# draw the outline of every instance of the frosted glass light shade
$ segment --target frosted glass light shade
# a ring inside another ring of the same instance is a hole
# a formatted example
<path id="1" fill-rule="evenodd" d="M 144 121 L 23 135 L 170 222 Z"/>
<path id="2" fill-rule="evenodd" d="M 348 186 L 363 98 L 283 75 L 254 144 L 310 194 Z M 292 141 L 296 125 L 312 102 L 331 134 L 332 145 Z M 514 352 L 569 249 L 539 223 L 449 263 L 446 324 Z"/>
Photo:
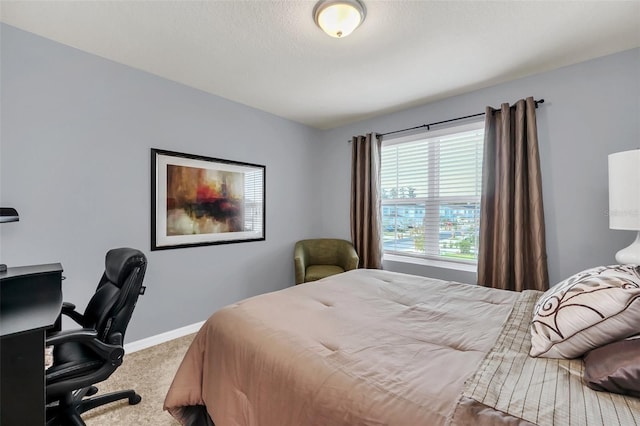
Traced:
<path id="1" fill-rule="evenodd" d="M 338 38 L 345 37 L 353 32 L 364 20 L 366 14 L 366 10 L 363 3 L 358 0 L 324 0 L 317 3 L 314 9 L 314 19 L 316 23 L 324 32 L 333 37 Z"/>
<path id="2" fill-rule="evenodd" d="M 608 158 L 609 174 L 609 225 L 611 229 L 639 231 L 634 242 L 629 246 L 619 251 L 615 257 L 618 264 L 640 264 L 640 149 L 611 154 Z"/>

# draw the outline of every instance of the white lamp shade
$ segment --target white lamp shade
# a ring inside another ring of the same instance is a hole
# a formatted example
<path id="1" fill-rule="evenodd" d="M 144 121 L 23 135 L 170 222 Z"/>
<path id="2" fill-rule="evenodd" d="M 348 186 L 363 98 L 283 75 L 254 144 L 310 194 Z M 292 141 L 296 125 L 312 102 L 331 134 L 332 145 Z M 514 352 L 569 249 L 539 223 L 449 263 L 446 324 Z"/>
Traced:
<path id="1" fill-rule="evenodd" d="M 318 3 L 315 8 L 314 13 L 314 18 L 316 23 L 324 32 L 333 37 L 338 38 L 345 37 L 350 34 L 361 24 L 365 17 L 366 11 L 363 4 L 357 0 L 325 0 Z"/>
<path id="2" fill-rule="evenodd" d="M 610 154 L 608 158 L 609 182 L 609 225 L 611 229 L 624 230 L 633 230 L 640 231 L 640 149 Z"/>

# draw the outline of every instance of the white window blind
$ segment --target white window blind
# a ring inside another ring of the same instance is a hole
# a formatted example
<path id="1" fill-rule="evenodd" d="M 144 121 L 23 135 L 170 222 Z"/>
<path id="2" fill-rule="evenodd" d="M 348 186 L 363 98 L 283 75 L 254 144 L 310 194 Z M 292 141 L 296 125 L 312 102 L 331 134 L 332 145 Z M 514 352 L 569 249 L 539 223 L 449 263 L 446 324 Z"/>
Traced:
<path id="1" fill-rule="evenodd" d="M 263 198 L 264 192 L 263 184 L 264 180 L 264 175 L 263 170 L 254 170 L 256 171 L 245 172 L 244 177 L 244 231 L 263 232 L 263 222 L 264 214 L 263 210 L 264 200 Z"/>
<path id="2" fill-rule="evenodd" d="M 477 262 L 480 209 L 481 179 L 484 132 L 484 122 L 476 122 L 421 135 L 383 140 L 381 155 L 381 173 L 383 246 L 386 253 L 471 263 Z"/>

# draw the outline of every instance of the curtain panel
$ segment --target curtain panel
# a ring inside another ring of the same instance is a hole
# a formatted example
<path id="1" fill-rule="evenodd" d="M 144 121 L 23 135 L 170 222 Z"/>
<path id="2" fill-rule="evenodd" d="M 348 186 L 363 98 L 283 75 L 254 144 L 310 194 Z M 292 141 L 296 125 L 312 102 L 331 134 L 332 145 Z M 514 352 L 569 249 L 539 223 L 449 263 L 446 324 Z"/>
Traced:
<path id="1" fill-rule="evenodd" d="M 353 245 L 360 258 L 359 268 L 382 269 L 381 207 L 380 183 L 381 141 L 376 134 L 369 133 L 365 136 L 354 136 L 351 141 L 352 149 L 351 192 L 350 212 L 351 222 L 351 236 Z"/>
<path id="2" fill-rule="evenodd" d="M 533 97 L 519 101 L 513 106 L 502 104 L 501 110 L 486 107 L 485 132 L 478 265 L 478 284 L 491 287 L 519 291 L 527 289 L 546 290 L 549 286 L 548 275 L 542 190 L 536 122 L 536 105 Z"/>

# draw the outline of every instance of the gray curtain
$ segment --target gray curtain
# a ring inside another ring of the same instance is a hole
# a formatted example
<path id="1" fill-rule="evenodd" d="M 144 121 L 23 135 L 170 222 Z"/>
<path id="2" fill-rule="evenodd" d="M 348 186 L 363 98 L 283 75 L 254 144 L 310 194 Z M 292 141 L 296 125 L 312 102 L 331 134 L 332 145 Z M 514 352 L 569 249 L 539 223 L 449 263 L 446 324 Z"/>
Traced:
<path id="1" fill-rule="evenodd" d="M 381 269 L 382 263 L 381 214 L 380 180 L 381 142 L 375 133 L 364 136 L 356 136 L 352 138 L 351 203 L 351 236 L 354 247 L 360 259 L 359 268 Z"/>
<path id="2" fill-rule="evenodd" d="M 502 103 L 501 110 L 486 107 L 484 153 L 478 267 L 478 284 L 490 287 L 520 291 L 527 289 L 548 290 L 548 276 L 542 192 L 536 122 L 536 104 L 532 97 L 518 101 L 513 107 Z"/>

